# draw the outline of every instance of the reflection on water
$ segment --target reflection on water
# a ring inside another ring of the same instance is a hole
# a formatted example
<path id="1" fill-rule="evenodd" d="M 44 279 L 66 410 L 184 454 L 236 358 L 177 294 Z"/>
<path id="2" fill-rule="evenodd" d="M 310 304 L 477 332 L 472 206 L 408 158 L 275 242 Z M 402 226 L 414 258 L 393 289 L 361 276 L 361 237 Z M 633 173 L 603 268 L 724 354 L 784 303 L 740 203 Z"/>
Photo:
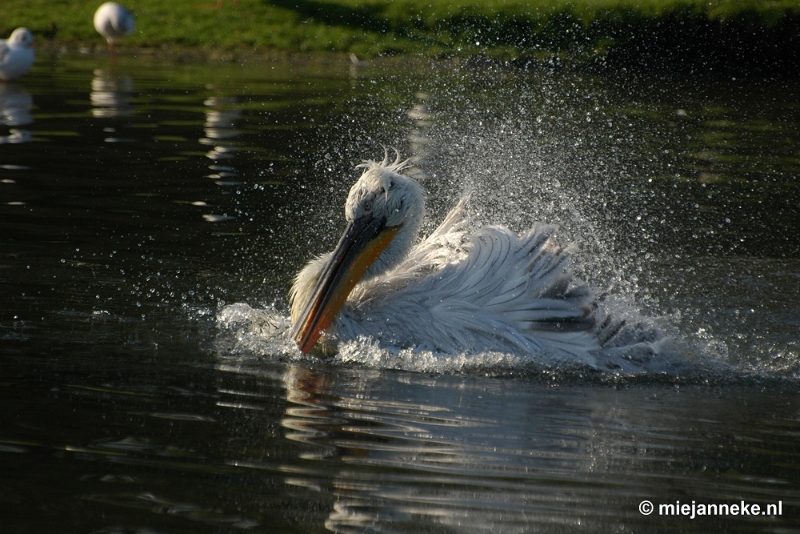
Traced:
<path id="1" fill-rule="evenodd" d="M 25 88 L 15 83 L 0 82 L 0 125 L 9 126 L 8 135 L 0 135 L 0 144 L 12 144 L 28 142 L 32 140 L 32 134 L 30 130 L 17 128 L 30 124 L 34 121 L 31 111 L 33 104 L 33 98 Z"/>
<path id="2" fill-rule="evenodd" d="M 16 144 L 30 142 L 32 139 L 32 132 L 28 130 L 13 128 L 9 129 L 9 135 L 4 136 L 0 136 L 0 144 Z"/>
<path id="3" fill-rule="evenodd" d="M 115 70 L 95 69 L 91 84 L 90 100 L 92 105 L 92 115 L 96 117 L 124 117 L 131 116 L 134 112 L 134 107 L 132 103 L 133 84 L 132 77 L 128 74 L 119 72 Z"/>
<path id="4" fill-rule="evenodd" d="M 0 514 L 8 532 L 346 532 L 789 532 L 800 528 L 800 474 L 797 448 L 800 299 L 797 85 L 761 82 L 647 80 L 638 83 L 572 73 L 467 70 L 447 62 L 423 69 L 282 60 L 259 65 L 166 63 L 150 58 L 118 58 L 117 71 L 97 70 L 97 57 L 58 57 L 26 76 L 25 85 L 0 85 L 3 128 L 34 131 L 33 142 L 0 146 L 0 354 L 0 470 Z M 464 355 L 446 360 L 411 353 L 401 362 L 355 345 L 345 358 L 297 357 L 290 338 L 267 342 L 274 331 L 287 329 L 286 293 L 295 271 L 315 253 L 331 249 L 340 231 L 342 202 L 362 158 L 382 156 L 381 144 L 418 158 L 435 220 L 464 192 L 472 192 L 477 214 L 487 223 L 526 227 L 535 219 L 561 224 L 586 274 L 643 306 L 643 312 L 692 342 L 685 358 L 719 365 L 645 369 L 632 375 L 522 366 L 502 355 Z M 642 498 L 657 502 L 783 502 L 783 517 L 645 518 L 637 510 Z"/>
<path id="5" fill-rule="evenodd" d="M 205 99 L 203 103 L 205 107 L 204 137 L 198 140 L 203 145 L 211 147 L 205 156 L 213 162 L 208 168 L 211 172 L 206 177 L 214 180 L 215 185 L 226 187 L 238 186 L 242 183 L 239 178 L 240 175 L 233 163 L 236 153 L 239 149 L 239 144 L 236 139 L 241 135 L 241 131 L 237 129 L 236 122 L 240 117 L 242 110 L 238 107 L 236 97 L 213 96 Z M 234 214 L 222 213 L 203 214 L 204 220 L 213 223 L 236 220 Z"/>
<path id="6" fill-rule="evenodd" d="M 730 449 L 731 437 L 720 432 L 719 420 L 730 409 L 726 401 L 703 391 L 633 390 L 623 395 L 608 389 L 554 389 L 499 381 L 463 380 L 354 370 L 334 373 L 290 365 L 283 379 L 289 404 L 282 422 L 286 438 L 303 444 L 297 462 L 285 463 L 286 483 L 334 497 L 325 525 L 332 532 L 410 532 L 416 529 L 449 532 L 525 532 L 579 528 L 605 532 L 623 525 L 636 529 L 652 527 L 638 511 L 639 501 L 709 500 L 710 493 L 722 500 L 797 501 L 800 491 L 784 488 L 788 475 L 781 473 L 778 457 L 747 458 L 745 451 L 721 459 L 717 451 Z M 796 405 L 779 410 L 779 422 L 768 440 L 748 428 L 747 415 L 726 428 L 742 440 L 773 450 L 792 440 L 788 432 Z M 730 471 L 733 464 L 745 472 L 758 462 L 778 478 L 756 479 Z M 769 518 L 756 518 L 741 529 L 755 532 L 772 522 Z M 719 473 L 727 473 L 723 491 L 714 490 Z M 691 414 L 693 410 L 705 422 L 695 427 Z M 670 405 L 681 409 L 667 418 L 664 411 Z M 382 393 L 389 389 L 396 393 L 389 397 Z"/>
<path id="7" fill-rule="evenodd" d="M 433 124 L 429 102 L 431 95 L 419 91 L 415 95 L 417 101 L 408 112 L 408 116 L 412 122 L 412 127 L 409 132 L 407 138 L 411 156 L 409 160 L 413 166 L 405 173 L 424 184 L 427 177 L 425 170 L 429 164 L 427 160 L 430 156 L 430 145 L 432 141 L 428 135 L 428 131 Z"/>
<path id="8" fill-rule="evenodd" d="M 214 162 L 208 168 L 215 172 L 207 177 L 214 179 L 218 185 L 237 185 L 241 183 L 235 180 L 239 175 L 232 163 L 239 146 L 236 140 L 241 134 L 235 125 L 241 114 L 241 110 L 236 106 L 237 102 L 235 97 L 209 97 L 202 103 L 206 107 L 204 128 L 205 136 L 198 141 L 203 145 L 210 146 L 210 150 L 205 156 Z"/>
<path id="9" fill-rule="evenodd" d="M 0 82 L 0 124 L 8 126 L 22 126 L 30 124 L 34 121 L 31 111 L 33 104 L 33 99 L 29 92 L 23 87 L 14 83 Z"/>

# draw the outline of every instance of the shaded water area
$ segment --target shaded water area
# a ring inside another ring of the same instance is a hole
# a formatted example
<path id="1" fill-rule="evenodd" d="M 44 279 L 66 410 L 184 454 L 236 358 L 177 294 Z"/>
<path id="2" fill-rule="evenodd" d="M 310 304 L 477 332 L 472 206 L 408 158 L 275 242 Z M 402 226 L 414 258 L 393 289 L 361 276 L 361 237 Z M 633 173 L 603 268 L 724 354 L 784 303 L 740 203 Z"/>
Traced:
<path id="1" fill-rule="evenodd" d="M 155 58 L 40 57 L 32 73 L 17 83 L 0 84 L 0 398 L 0 517 L 3 532 L 672 532 L 795 532 L 800 531 L 800 96 L 795 80 L 622 76 L 401 60 L 356 65 L 335 59 L 290 58 L 204 66 Z M 363 158 L 382 158 L 384 144 L 416 158 L 416 174 L 428 192 L 429 232 L 462 195 L 469 194 L 475 220 L 523 230 L 536 220 L 560 225 L 560 242 L 573 244 L 574 272 L 615 301 L 616 314 L 657 326 L 672 343 L 650 359 L 625 361 L 617 372 L 509 354 L 392 354 L 366 343 L 350 345 L 332 359 L 301 356 L 278 330 L 286 320 L 290 280 L 310 257 L 333 248 L 343 227 L 342 204 Z M 664 516 L 660 504 L 758 505 L 760 511 L 713 517 Z M 649 516 L 639 510 L 644 499 L 656 506 Z"/>

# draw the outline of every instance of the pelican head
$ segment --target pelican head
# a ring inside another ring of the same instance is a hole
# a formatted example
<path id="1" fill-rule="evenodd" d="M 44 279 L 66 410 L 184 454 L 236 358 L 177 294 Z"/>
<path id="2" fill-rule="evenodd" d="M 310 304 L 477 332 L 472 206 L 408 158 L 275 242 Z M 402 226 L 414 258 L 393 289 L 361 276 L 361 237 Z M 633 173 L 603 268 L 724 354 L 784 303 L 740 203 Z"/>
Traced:
<path id="1" fill-rule="evenodd" d="M 382 162 L 366 161 L 356 167 L 366 169 L 350 190 L 345 207 L 346 229 L 334 251 L 310 262 L 296 277 L 291 293 L 292 321 L 293 325 L 292 334 L 302 352 L 310 352 L 324 331 L 331 325 L 353 289 L 358 283 L 386 272 L 401 262 L 413 246 L 424 216 L 424 194 L 420 185 L 412 179 L 399 173 L 408 164 L 397 156 L 394 162 L 390 162 L 387 154 Z"/>

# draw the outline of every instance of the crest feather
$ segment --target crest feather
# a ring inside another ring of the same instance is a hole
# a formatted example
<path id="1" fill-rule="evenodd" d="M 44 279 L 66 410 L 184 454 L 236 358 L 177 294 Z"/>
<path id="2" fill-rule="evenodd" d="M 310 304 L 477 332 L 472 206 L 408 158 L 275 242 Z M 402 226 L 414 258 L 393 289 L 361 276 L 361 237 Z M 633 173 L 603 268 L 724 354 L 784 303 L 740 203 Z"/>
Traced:
<path id="1" fill-rule="evenodd" d="M 391 172 L 398 173 L 409 166 L 410 158 L 402 161 L 399 151 L 393 147 L 396 156 L 393 162 L 389 160 L 389 152 L 388 148 L 384 148 L 384 159 L 380 162 L 373 160 L 365 160 L 360 164 L 356 165 L 356 168 L 364 168 L 368 171 L 377 170 L 387 170 Z"/>

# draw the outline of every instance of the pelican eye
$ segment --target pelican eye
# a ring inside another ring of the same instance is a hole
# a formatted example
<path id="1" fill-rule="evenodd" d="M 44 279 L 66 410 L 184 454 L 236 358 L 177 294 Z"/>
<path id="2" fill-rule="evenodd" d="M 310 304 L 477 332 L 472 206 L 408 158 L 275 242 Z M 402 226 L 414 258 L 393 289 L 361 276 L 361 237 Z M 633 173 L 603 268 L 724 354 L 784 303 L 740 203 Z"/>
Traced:
<path id="1" fill-rule="evenodd" d="M 373 206 L 371 200 L 365 200 L 362 205 L 365 212 L 369 212 L 371 211 Z"/>

